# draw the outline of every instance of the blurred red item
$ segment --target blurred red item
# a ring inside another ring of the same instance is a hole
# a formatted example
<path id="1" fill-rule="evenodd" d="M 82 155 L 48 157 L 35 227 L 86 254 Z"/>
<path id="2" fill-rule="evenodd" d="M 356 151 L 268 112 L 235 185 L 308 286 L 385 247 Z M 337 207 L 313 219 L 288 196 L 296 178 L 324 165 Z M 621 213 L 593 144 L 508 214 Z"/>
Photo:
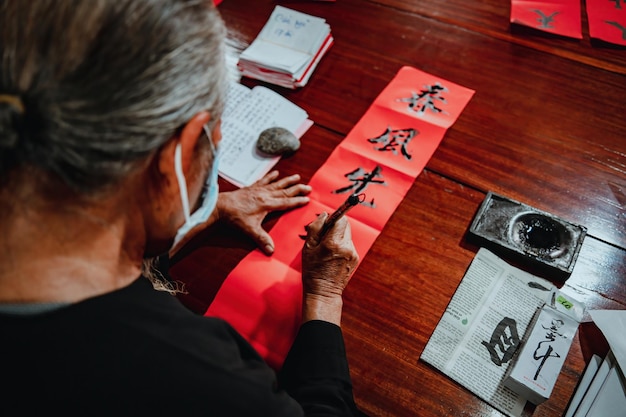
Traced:
<path id="1" fill-rule="evenodd" d="M 623 1 L 611 1 L 587 0 L 586 5 L 589 27 L 589 33 L 591 38 L 599 39 L 603 41 L 626 46 L 626 8 L 622 7 Z"/>

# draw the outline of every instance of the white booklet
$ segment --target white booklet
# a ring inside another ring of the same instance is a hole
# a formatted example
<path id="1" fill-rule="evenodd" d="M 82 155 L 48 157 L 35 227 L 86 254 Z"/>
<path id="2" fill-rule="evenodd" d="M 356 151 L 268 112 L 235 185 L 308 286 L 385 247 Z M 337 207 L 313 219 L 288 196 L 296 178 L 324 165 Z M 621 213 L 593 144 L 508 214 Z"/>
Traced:
<path id="1" fill-rule="evenodd" d="M 329 25 L 323 19 L 277 5 L 261 31 L 248 48 L 243 51 L 240 57 L 238 65 L 243 75 L 289 88 L 301 87 L 305 85 L 319 61 L 334 41 Z"/>
<path id="2" fill-rule="evenodd" d="M 511 416 L 520 416 L 527 400 L 504 386 L 503 381 L 513 357 L 538 309 L 551 299 L 554 287 L 550 282 L 513 267 L 486 249 L 480 248 L 458 287 L 421 355 L 420 359 L 430 364 L 505 414 Z"/>
<path id="3" fill-rule="evenodd" d="M 219 173 L 223 178 L 237 186 L 241 187 L 250 185 L 268 173 L 279 160 L 281 156 L 269 156 L 257 151 L 256 144 L 260 133 L 267 128 L 274 127 L 282 127 L 292 132 L 299 139 L 313 123 L 308 117 L 307 112 L 277 93 L 266 87 L 258 86 L 251 89 L 241 84 L 232 82 L 227 95 L 225 108 L 222 118 L 222 139 L 220 145 Z"/>
<path id="4" fill-rule="evenodd" d="M 315 55 L 331 30 L 324 19 L 299 12 L 278 5 L 257 37 L 247 49 L 242 54 L 240 58 L 256 62 L 267 68 L 288 72 L 294 74 L 299 72 Z"/>

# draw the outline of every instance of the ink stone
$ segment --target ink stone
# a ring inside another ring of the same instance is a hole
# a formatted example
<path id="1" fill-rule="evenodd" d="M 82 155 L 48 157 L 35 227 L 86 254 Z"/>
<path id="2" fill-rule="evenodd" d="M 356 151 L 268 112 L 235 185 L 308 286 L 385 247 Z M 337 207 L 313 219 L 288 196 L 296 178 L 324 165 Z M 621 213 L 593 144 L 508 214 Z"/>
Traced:
<path id="1" fill-rule="evenodd" d="M 266 154 L 275 156 L 292 153 L 299 149 L 300 145 L 300 141 L 293 133 L 286 129 L 279 127 L 272 127 L 261 132 L 257 141 L 257 149 L 261 152 Z"/>
<path id="2" fill-rule="evenodd" d="M 545 216 L 533 216 L 528 215 L 521 217 L 518 229 L 519 239 L 522 243 L 527 251 L 534 250 L 538 255 L 554 257 L 557 255 L 557 250 L 561 245 L 561 234 L 559 225 L 553 220 Z"/>
<path id="3" fill-rule="evenodd" d="M 513 257 L 518 262 L 532 268 L 533 272 L 550 274 L 551 277 L 565 280 L 571 274 L 586 233 L 586 227 L 569 222 L 552 214 L 489 191 L 475 216 L 469 231 L 470 237 L 475 237 L 480 245 L 487 246 L 496 252 L 508 257 Z"/>

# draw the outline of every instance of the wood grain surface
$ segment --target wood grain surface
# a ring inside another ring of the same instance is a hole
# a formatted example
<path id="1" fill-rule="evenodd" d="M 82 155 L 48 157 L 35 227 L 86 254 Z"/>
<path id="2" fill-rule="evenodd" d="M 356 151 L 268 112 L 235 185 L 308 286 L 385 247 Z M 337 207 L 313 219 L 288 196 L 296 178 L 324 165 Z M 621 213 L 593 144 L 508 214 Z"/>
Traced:
<path id="1" fill-rule="evenodd" d="M 316 124 L 303 137 L 301 150 L 276 165 L 283 175 L 299 173 L 307 182 L 402 66 L 408 65 L 477 91 L 403 200 L 360 265 L 345 293 L 343 327 L 358 407 L 370 416 L 499 416 L 499 412 L 418 358 L 478 248 L 467 240 L 467 230 L 487 191 L 492 191 L 549 212 L 589 229 L 571 277 L 558 285 L 584 303 L 588 309 L 626 309 L 626 49 L 589 39 L 583 3 L 583 40 L 562 38 L 509 24 L 510 2 L 498 1 L 339 0 L 335 2 L 247 0 L 224 0 L 219 7 L 231 35 L 251 43 L 277 4 L 327 19 L 336 41 L 304 88 L 293 91 L 265 84 L 305 109 Z M 217 225 L 190 243 L 175 261 L 171 275 L 186 284 L 189 294 L 180 296 L 185 304 L 203 314 L 230 270 L 256 246 L 248 237 L 226 226 Z M 587 322 L 578 333 L 550 399 L 536 408 L 528 406 L 525 415 L 561 417 L 590 355 L 604 345 Z M 269 230 L 281 213 L 270 215 L 265 224 Z M 219 182 L 223 189 L 233 189 L 230 184 Z M 243 79 L 250 86 L 263 83 Z"/>

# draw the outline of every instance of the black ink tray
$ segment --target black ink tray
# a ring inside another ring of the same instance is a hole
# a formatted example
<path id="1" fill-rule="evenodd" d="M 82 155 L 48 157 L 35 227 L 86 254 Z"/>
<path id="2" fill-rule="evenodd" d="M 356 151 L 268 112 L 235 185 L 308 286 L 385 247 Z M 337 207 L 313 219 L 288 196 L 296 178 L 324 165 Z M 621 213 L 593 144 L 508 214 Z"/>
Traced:
<path id="1" fill-rule="evenodd" d="M 495 252 L 512 257 L 519 262 L 530 266 L 539 272 L 547 273 L 557 279 L 567 279 L 573 270 L 587 230 L 584 226 L 571 223 L 551 214 L 527 205 L 496 194 L 489 191 L 476 214 L 469 230 L 470 237 L 472 237 Z"/>

